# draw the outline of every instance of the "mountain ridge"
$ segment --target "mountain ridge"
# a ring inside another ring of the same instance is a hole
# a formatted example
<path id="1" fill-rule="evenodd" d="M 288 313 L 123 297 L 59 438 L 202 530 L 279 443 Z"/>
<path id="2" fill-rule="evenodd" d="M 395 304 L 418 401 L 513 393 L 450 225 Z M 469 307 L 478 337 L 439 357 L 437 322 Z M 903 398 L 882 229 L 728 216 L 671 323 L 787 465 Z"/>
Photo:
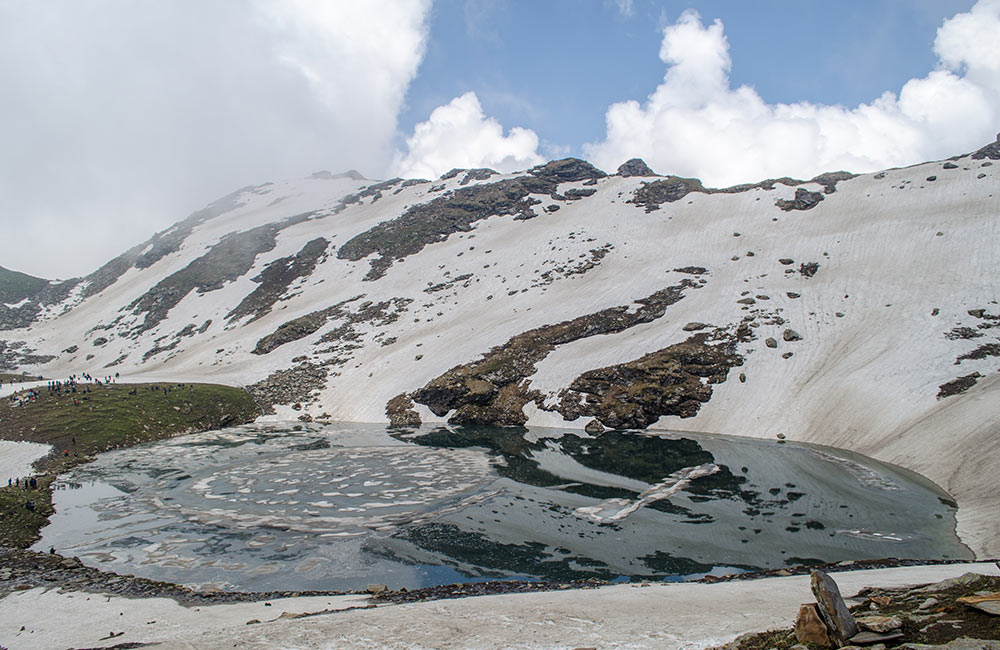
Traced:
<path id="1" fill-rule="evenodd" d="M 209 380 L 246 386 L 273 418 L 391 421 L 400 425 L 440 422 L 676 429 L 801 440 L 850 449 L 919 471 L 958 498 L 960 531 L 978 553 L 1000 555 L 998 527 L 972 515 L 1000 505 L 979 476 L 996 468 L 987 459 L 1000 450 L 995 399 L 1000 361 L 999 253 L 990 244 L 1000 227 L 994 160 L 1000 159 L 1000 140 L 964 156 L 869 174 L 828 173 L 807 181 L 777 179 L 717 190 L 678 176 L 653 176 L 645 163 L 630 161 L 611 176 L 577 159 L 563 159 L 514 174 L 455 169 L 436 180 L 367 181 L 356 174 L 328 175 L 241 188 L 121 255 L 86 277 L 46 285 L 23 302 L 0 305 L 0 367 L 57 377 L 80 372 L 143 379 Z"/>

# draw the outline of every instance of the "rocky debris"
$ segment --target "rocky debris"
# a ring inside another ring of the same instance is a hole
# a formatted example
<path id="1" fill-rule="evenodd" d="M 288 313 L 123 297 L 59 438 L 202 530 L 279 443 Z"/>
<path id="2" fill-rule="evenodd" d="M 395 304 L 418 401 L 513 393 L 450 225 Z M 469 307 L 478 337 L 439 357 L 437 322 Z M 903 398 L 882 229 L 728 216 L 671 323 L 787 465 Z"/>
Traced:
<path id="1" fill-rule="evenodd" d="M 593 416 L 608 428 L 646 428 L 663 416 L 693 417 L 712 394 L 711 385 L 724 382 L 731 368 L 742 364 L 743 360 L 735 351 L 735 342 L 720 330 L 713 333 L 699 333 L 684 341 L 646 355 L 634 361 L 589 371 L 576 378 L 560 396 L 559 411 L 568 421 L 584 415 Z M 714 333 L 720 340 L 711 340 Z"/>
<path id="2" fill-rule="evenodd" d="M 328 376 L 327 370 L 320 365 L 308 362 L 304 362 L 293 368 L 276 371 L 263 380 L 245 387 L 265 413 L 274 413 L 274 405 L 309 401 L 314 391 L 320 390 L 325 386 Z"/>
<path id="3" fill-rule="evenodd" d="M 823 194 L 809 191 L 803 188 L 797 188 L 795 194 L 794 199 L 790 200 L 782 199 L 775 200 L 775 206 L 784 211 L 799 210 L 808 210 L 817 206 L 824 198 Z"/>
<path id="4" fill-rule="evenodd" d="M 274 332 L 261 338 L 257 343 L 252 353 L 259 355 L 267 354 L 284 344 L 301 339 L 314 333 L 324 326 L 331 317 L 342 317 L 345 312 L 345 306 L 364 297 L 364 293 L 345 300 L 325 309 L 312 312 L 282 324 Z"/>
<path id="5" fill-rule="evenodd" d="M 224 285 L 241 277 L 249 271 L 258 255 L 271 250 L 275 247 L 277 234 L 285 228 L 308 219 L 312 213 L 305 213 L 286 219 L 282 222 L 263 225 L 249 230 L 226 235 L 203 255 L 193 260 L 183 269 L 168 276 L 128 306 L 135 315 L 145 315 L 143 322 L 136 326 L 130 334 L 135 335 L 153 328 L 165 318 L 170 310 L 192 291 L 204 293 L 221 289 Z"/>
<path id="6" fill-rule="evenodd" d="M 936 396 L 938 400 L 951 396 L 963 393 L 973 387 L 982 376 L 978 371 L 971 374 L 959 377 L 949 382 L 947 382 L 939 386 L 939 391 Z"/>
<path id="7" fill-rule="evenodd" d="M 699 179 L 673 176 L 667 176 L 659 180 L 641 184 L 634 192 L 629 202 L 645 208 L 647 213 L 660 209 L 661 204 L 680 200 L 692 192 L 708 193 Z"/>
<path id="8" fill-rule="evenodd" d="M 573 201 L 592 196 L 596 193 L 596 189 L 590 188 L 571 188 L 563 193 L 562 195 L 566 200 Z"/>
<path id="9" fill-rule="evenodd" d="M 35 350 L 28 347 L 26 343 L 22 341 L 12 341 L 0 340 L 0 372 L 5 371 L 16 371 L 22 366 L 30 366 L 43 364 L 56 358 L 54 355 L 44 355 L 34 354 Z"/>
<path id="10" fill-rule="evenodd" d="M 816 183 L 824 186 L 824 194 L 831 194 L 835 192 L 837 183 L 843 181 L 850 180 L 858 175 L 843 171 L 838 171 L 834 172 L 828 172 L 818 175 L 808 182 Z"/>
<path id="11" fill-rule="evenodd" d="M 979 360 L 991 357 L 1000 357 L 1000 344 L 996 343 L 986 343 L 969 352 L 961 355 L 956 360 L 955 365 L 959 365 L 963 360 Z"/>
<path id="12" fill-rule="evenodd" d="M 998 134 L 996 141 L 981 148 L 972 154 L 971 153 L 971 158 L 977 160 L 981 160 L 985 158 L 992 160 L 1000 160 L 1000 134 Z"/>
<path id="13" fill-rule="evenodd" d="M 957 598 L 957 602 L 970 606 L 993 616 L 1000 616 L 1000 591 L 988 594 Z"/>
<path id="14" fill-rule="evenodd" d="M 247 602 L 293 597 L 338 595 L 343 592 L 292 591 L 284 592 L 242 592 L 222 591 L 200 592 L 179 585 L 126 575 L 120 575 L 85 566 L 77 557 L 68 558 L 54 553 L 42 553 L 0 546 L 0 598 L 12 592 L 39 587 L 50 588 L 57 586 L 64 589 L 97 594 L 110 594 L 132 598 L 170 598 L 185 606 L 196 605 Z"/>
<path id="15" fill-rule="evenodd" d="M 422 421 L 419 414 L 414 410 L 414 403 L 410 396 L 404 393 L 396 396 L 387 403 L 385 412 L 389 420 L 389 427 L 413 427 L 421 425 Z"/>
<path id="16" fill-rule="evenodd" d="M 571 158 L 552 162 L 533 168 L 525 175 L 510 179 L 460 188 L 427 202 L 411 207 L 398 217 L 381 223 L 347 241 L 337 252 L 337 258 L 358 261 L 374 254 L 366 280 L 376 280 L 384 275 L 395 261 L 420 252 L 427 245 L 443 241 L 456 232 L 466 232 L 472 229 L 474 223 L 492 216 L 514 215 L 524 219 L 534 218 L 535 214 L 532 209 L 539 201 L 529 195 L 555 195 L 560 183 L 602 178 L 605 174 L 584 161 Z M 462 170 L 453 170 L 456 176 Z"/>
<path id="17" fill-rule="evenodd" d="M 451 288 L 457 285 L 461 284 L 463 288 L 468 288 L 471 284 L 473 277 L 473 273 L 465 273 L 437 284 L 433 284 L 422 290 L 426 293 L 433 293 L 443 291 Z"/>
<path id="18" fill-rule="evenodd" d="M 518 581 L 491 581 L 455 584 L 408 590 L 385 591 L 373 596 L 374 602 L 398 604 L 485 595 L 536 592 L 577 589 L 590 589 L 599 587 L 607 583 L 597 579 L 589 579 L 580 581 L 565 582 L 545 581 L 530 582 Z"/>
<path id="19" fill-rule="evenodd" d="M 958 326 L 943 335 L 947 340 L 968 340 L 985 336 L 982 332 L 976 329 L 969 327 L 964 327 Z"/>
<path id="20" fill-rule="evenodd" d="M 632 158 L 619 166 L 617 170 L 617 174 L 622 177 L 652 177 L 657 175 L 641 158 Z"/>
<path id="21" fill-rule="evenodd" d="M 689 322 L 683 326 L 682 330 L 690 332 L 691 331 L 698 331 L 710 327 L 704 323 L 698 322 Z"/>
<path id="22" fill-rule="evenodd" d="M 460 185 L 467 185 L 473 181 L 477 181 L 488 180 L 491 176 L 499 174 L 496 171 L 488 168 L 477 168 L 468 170 L 466 174 L 460 182 Z"/>
<path id="23" fill-rule="evenodd" d="M 595 419 L 591 419 L 593 420 L 588 421 L 584 428 L 585 432 L 589 433 L 594 435 L 603 433 L 605 431 L 605 427 L 601 423 L 601 422 Z"/>
<path id="24" fill-rule="evenodd" d="M 295 255 L 277 259 L 267 265 L 252 281 L 260 285 L 237 305 L 226 317 L 229 322 L 248 316 L 252 318 L 247 322 L 252 322 L 266 315 L 285 294 L 293 282 L 297 279 L 310 276 L 326 251 L 330 243 L 327 239 L 320 237 L 310 241 Z"/>
<path id="25" fill-rule="evenodd" d="M 522 408 L 531 400 L 541 403 L 541 397 L 530 392 L 527 378 L 534 374 L 536 365 L 558 346 L 591 336 L 620 332 L 636 325 L 653 321 L 663 316 L 668 306 L 680 300 L 685 289 L 698 286 L 690 280 L 684 279 L 678 285 L 666 288 L 634 302 L 642 306 L 637 309 L 625 305 L 607 309 L 553 325 L 546 325 L 515 336 L 502 345 L 493 348 L 478 361 L 455 367 L 410 394 L 414 401 L 427 406 L 439 417 L 455 411 L 448 421 L 453 424 L 523 425 L 527 420 Z"/>
<path id="26" fill-rule="evenodd" d="M 817 272 L 820 266 L 818 262 L 808 262 L 800 264 L 799 272 L 802 276 L 806 278 L 810 278 L 814 276 Z"/>
<path id="27" fill-rule="evenodd" d="M 870 615 L 856 618 L 856 622 L 862 629 L 879 634 L 884 634 L 896 631 L 903 627 L 903 621 L 897 616 L 886 616 Z"/>
<path id="28" fill-rule="evenodd" d="M 813 570 L 810 574 L 810 582 L 812 591 L 817 600 L 817 606 L 820 617 L 826 625 L 830 639 L 839 647 L 847 645 L 848 641 L 860 631 L 856 622 L 843 599 L 835 581 L 824 572 L 820 570 Z"/>
<path id="29" fill-rule="evenodd" d="M 674 272 L 688 274 L 697 276 L 707 274 L 709 273 L 707 269 L 703 267 L 693 266 L 687 266 L 673 269 Z"/>
<path id="30" fill-rule="evenodd" d="M 802 339 L 801 335 L 792 329 L 785 329 L 782 335 L 783 340 L 787 342 L 798 341 Z"/>

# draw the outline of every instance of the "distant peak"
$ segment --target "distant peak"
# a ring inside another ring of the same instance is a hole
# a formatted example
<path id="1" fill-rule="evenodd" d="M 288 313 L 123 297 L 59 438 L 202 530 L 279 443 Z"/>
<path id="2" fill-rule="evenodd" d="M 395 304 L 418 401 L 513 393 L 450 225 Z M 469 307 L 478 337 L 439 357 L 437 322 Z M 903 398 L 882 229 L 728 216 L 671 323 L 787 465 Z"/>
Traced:
<path id="1" fill-rule="evenodd" d="M 310 176 L 311 179 L 332 180 L 345 178 L 357 181 L 368 180 L 361 174 L 357 171 L 352 169 L 351 170 L 335 175 L 328 171 L 324 170 L 316 172 Z"/>
<path id="2" fill-rule="evenodd" d="M 618 167 L 617 172 L 621 177 L 646 177 L 659 176 L 640 158 L 632 158 Z"/>

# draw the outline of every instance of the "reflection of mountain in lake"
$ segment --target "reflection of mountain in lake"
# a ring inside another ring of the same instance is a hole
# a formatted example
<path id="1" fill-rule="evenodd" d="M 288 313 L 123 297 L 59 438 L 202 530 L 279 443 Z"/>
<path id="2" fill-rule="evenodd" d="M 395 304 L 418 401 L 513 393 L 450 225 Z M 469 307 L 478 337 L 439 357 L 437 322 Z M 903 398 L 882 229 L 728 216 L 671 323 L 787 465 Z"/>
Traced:
<path id="1" fill-rule="evenodd" d="M 803 562 L 892 557 L 936 558 L 969 556 L 953 535 L 954 510 L 936 489 L 914 476 L 861 457 L 802 445 L 715 436 L 652 435 L 612 431 L 596 436 L 545 429 L 442 427 L 389 432 L 383 425 L 297 425 L 293 428 L 270 424 L 197 434 L 109 453 L 63 477 L 55 495 L 57 512 L 37 548 L 53 547 L 93 565 L 152 578 L 241 589 L 351 589 L 375 582 L 407 588 L 494 577 L 553 579 L 670 578 Z"/>
<path id="2" fill-rule="evenodd" d="M 617 576 L 666 577 L 706 573 L 715 567 L 764 568 L 813 561 L 831 561 L 851 558 L 943 556 L 930 549 L 952 534 L 942 525 L 948 505 L 909 486 L 906 497 L 895 493 L 902 478 L 884 480 L 893 490 L 871 490 L 869 481 L 854 480 L 858 464 L 801 446 L 736 442 L 740 467 L 735 475 L 727 465 L 713 466 L 716 456 L 692 438 L 659 437 L 611 430 L 595 437 L 570 432 L 555 438 L 526 434 L 523 430 L 468 427 L 398 435 L 403 439 L 423 445 L 454 447 L 478 446 L 498 456 L 499 492 L 490 499 L 427 524 L 405 527 L 387 538 L 370 540 L 371 552 L 412 562 L 441 562 L 471 576 L 526 575 L 549 579 L 613 578 Z M 669 474 L 682 478 L 686 471 L 712 466 L 666 498 L 652 498 Z M 878 540 L 860 531 L 879 530 L 889 523 L 910 527 L 908 531 Z M 726 456 L 734 452 L 724 438 L 709 439 Z M 950 552 L 965 558 L 964 550 L 952 543 Z M 883 475 L 889 468 L 881 466 L 866 471 Z M 759 484 L 748 476 L 764 476 L 768 482 Z M 643 507 L 632 509 L 641 496 Z M 908 502 L 916 497 L 924 505 Z"/>

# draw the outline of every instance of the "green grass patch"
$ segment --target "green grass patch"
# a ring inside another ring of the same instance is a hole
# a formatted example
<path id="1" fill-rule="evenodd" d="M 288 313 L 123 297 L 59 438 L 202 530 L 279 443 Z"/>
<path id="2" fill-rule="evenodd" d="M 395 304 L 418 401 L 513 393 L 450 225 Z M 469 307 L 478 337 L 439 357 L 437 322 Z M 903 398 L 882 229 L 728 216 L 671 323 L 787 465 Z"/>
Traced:
<path id="1" fill-rule="evenodd" d="M 39 531 L 52 512 L 50 484 L 56 475 L 91 459 L 99 453 L 192 432 L 252 422 L 260 413 L 260 409 L 249 394 L 243 389 L 211 384 L 144 384 L 78 385 L 76 393 L 63 391 L 55 395 L 42 386 L 35 401 L 26 400 L 26 390 L 0 401 L 0 439 L 45 443 L 53 446 L 53 452 L 35 464 L 39 474 L 38 489 L 34 490 L 6 486 L 0 487 L 0 545 L 25 548 L 39 538 Z M 34 501 L 35 511 L 23 507 L 28 500 Z"/>
<path id="2" fill-rule="evenodd" d="M 36 381 L 43 380 L 37 375 L 31 375 L 7 373 L 0 373 L 0 383 L 2 383 Z"/>

